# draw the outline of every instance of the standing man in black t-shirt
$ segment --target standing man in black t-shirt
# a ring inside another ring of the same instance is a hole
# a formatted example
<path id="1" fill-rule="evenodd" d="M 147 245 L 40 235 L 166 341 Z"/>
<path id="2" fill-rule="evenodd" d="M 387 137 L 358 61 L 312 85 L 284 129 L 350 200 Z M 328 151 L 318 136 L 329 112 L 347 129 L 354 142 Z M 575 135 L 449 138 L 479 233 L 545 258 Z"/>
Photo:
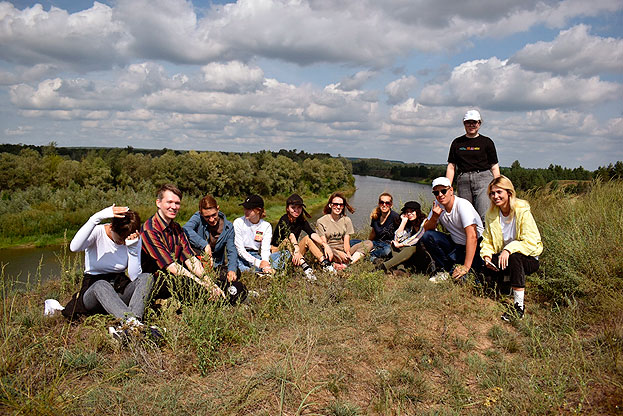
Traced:
<path id="1" fill-rule="evenodd" d="M 482 121 L 480 113 L 476 110 L 468 110 L 464 116 L 463 122 L 466 134 L 454 139 L 450 147 L 446 177 L 452 182 L 457 172 L 457 190 L 459 196 L 470 201 L 483 220 L 490 203 L 487 193 L 487 187 L 492 180 L 500 175 L 498 160 L 495 146 L 491 138 L 478 134 Z"/>

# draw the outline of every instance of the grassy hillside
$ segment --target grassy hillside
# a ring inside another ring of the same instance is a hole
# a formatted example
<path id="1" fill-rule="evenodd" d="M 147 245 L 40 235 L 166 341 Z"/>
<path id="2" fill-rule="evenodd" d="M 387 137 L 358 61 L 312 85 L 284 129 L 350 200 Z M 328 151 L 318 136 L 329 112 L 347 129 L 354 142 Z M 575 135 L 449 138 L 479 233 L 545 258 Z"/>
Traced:
<path id="1" fill-rule="evenodd" d="M 340 276 L 321 275 L 316 283 L 306 283 L 298 271 L 287 270 L 271 280 L 246 276 L 246 284 L 260 294 L 239 307 L 215 306 L 198 294 L 179 312 L 173 302 L 159 314 L 151 312 L 147 320 L 167 329 L 164 346 L 137 337 L 123 348 L 107 336 L 106 327 L 114 322 L 109 317 L 95 316 L 71 325 L 61 318 L 42 318 L 43 299 L 50 297 L 66 300 L 80 281 L 79 264 L 64 264 L 61 279 L 18 292 L 3 275 L 3 303 L 0 312 L 0 413 L 27 414 L 325 415 L 486 414 L 613 414 L 623 410 L 623 261 L 620 251 L 623 241 L 623 183 L 595 184 L 585 195 L 569 197 L 563 193 L 528 195 L 546 246 L 539 273 L 528 278 L 525 318 L 512 326 L 499 320 L 503 303 L 483 293 L 478 285 L 431 284 L 424 275 L 393 277 L 374 270 L 370 263 L 357 264 Z"/>

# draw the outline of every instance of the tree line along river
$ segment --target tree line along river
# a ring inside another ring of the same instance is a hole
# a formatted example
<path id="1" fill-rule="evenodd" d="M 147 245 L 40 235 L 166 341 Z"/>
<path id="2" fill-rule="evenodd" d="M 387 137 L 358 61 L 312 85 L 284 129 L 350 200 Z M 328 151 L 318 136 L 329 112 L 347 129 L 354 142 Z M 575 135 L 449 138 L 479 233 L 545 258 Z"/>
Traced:
<path id="1" fill-rule="evenodd" d="M 421 202 L 424 209 L 432 203 L 432 198 L 429 186 L 413 183 L 375 177 L 354 175 L 356 191 L 348 202 L 357 210 L 352 214 L 348 213 L 352 220 L 356 231 L 365 230 L 369 225 L 369 214 L 378 202 L 378 196 L 385 191 L 393 195 L 394 205 L 393 209 L 398 212 L 406 201 L 415 200 Z M 60 263 L 59 258 L 63 253 L 63 248 L 59 246 L 50 246 L 39 248 L 16 248 L 0 249 L 0 263 L 6 277 L 24 282 L 28 281 L 33 282 L 39 279 L 46 280 L 60 275 Z M 311 212 L 313 222 L 322 215 L 322 208 Z M 68 253 L 73 256 L 78 255 L 83 257 L 83 253 Z M 188 219 L 180 219 L 181 223 Z M 275 222 L 279 218 L 274 218 Z"/>

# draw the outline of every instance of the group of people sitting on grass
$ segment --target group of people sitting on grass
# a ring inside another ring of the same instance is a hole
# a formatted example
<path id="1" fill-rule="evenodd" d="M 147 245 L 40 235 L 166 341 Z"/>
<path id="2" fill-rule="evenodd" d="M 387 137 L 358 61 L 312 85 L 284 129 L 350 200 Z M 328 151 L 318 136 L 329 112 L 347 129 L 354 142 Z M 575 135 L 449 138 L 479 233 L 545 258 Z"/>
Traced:
<path id="1" fill-rule="evenodd" d="M 301 269 L 308 280 L 316 281 L 316 273 L 309 262 L 315 261 L 324 272 L 335 273 L 367 256 L 382 270 L 400 274 L 410 267 L 417 271 L 431 274 L 430 281 L 437 282 L 453 279 L 461 282 L 471 270 L 480 281 L 493 284 L 500 290 L 512 288 L 513 306 L 501 317 L 506 320 L 524 317 L 525 276 L 536 271 L 543 248 L 539 232 L 527 202 L 519 199 L 510 180 L 500 175 L 494 147 L 490 139 L 479 135 L 480 113 L 471 109 L 464 117 L 466 135 L 455 139 L 451 147 L 446 176 L 437 178 L 431 183 L 434 199 L 430 213 L 425 216 L 418 201 L 407 201 L 399 214 L 392 210 L 393 199 L 390 193 L 383 193 L 371 215 L 371 230 L 368 240 L 351 239 L 355 229 L 345 211 L 354 212 L 343 192 L 334 192 L 328 200 L 314 230 L 308 221 L 310 217 L 303 200 L 298 194 L 291 195 L 285 202 L 285 212 L 274 229 L 265 219 L 264 201 L 260 195 L 250 195 L 241 204 L 245 214 L 231 223 L 221 211 L 215 197 L 207 196 L 200 200 L 198 211 L 182 226 L 176 221 L 182 198 L 180 190 L 169 183 L 158 190 L 156 202 L 157 212 L 142 225 L 136 212 L 114 205 L 94 214 L 78 232 L 70 244 L 71 251 L 85 250 L 85 269 L 82 287 L 62 312 L 71 319 L 78 314 L 106 312 L 122 320 L 123 324 L 139 328 L 148 298 L 165 298 L 170 296 L 170 286 L 162 283 L 168 274 L 193 282 L 205 288 L 213 299 L 221 298 L 236 303 L 244 300 L 248 290 L 240 281 L 242 272 L 250 271 L 269 276 L 291 264 Z M 455 195 L 452 180 L 456 171 L 460 197 Z M 105 224 L 99 222 L 111 218 L 112 222 Z M 482 202 L 486 198 L 489 202 L 488 207 Z M 446 232 L 438 231 L 439 224 Z"/>

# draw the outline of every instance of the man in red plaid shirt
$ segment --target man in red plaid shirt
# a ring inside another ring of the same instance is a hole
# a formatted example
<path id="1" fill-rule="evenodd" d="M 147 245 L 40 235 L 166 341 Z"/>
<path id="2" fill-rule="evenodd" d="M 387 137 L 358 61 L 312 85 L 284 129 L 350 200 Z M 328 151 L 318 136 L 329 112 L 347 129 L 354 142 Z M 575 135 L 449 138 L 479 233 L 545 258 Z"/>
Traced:
<path id="1" fill-rule="evenodd" d="M 163 273 L 170 273 L 177 276 L 184 276 L 193 280 L 210 291 L 213 297 L 224 296 L 222 290 L 206 276 L 200 261 L 195 257 L 186 236 L 181 227 L 175 220 L 181 204 L 182 193 L 175 185 L 165 184 L 158 191 L 156 205 L 158 209 L 155 215 L 148 219 L 144 224 L 141 233 L 142 243 L 142 266 L 143 272 L 153 273 L 157 283 Z M 156 297 L 164 297 L 168 295 L 165 284 Z"/>

